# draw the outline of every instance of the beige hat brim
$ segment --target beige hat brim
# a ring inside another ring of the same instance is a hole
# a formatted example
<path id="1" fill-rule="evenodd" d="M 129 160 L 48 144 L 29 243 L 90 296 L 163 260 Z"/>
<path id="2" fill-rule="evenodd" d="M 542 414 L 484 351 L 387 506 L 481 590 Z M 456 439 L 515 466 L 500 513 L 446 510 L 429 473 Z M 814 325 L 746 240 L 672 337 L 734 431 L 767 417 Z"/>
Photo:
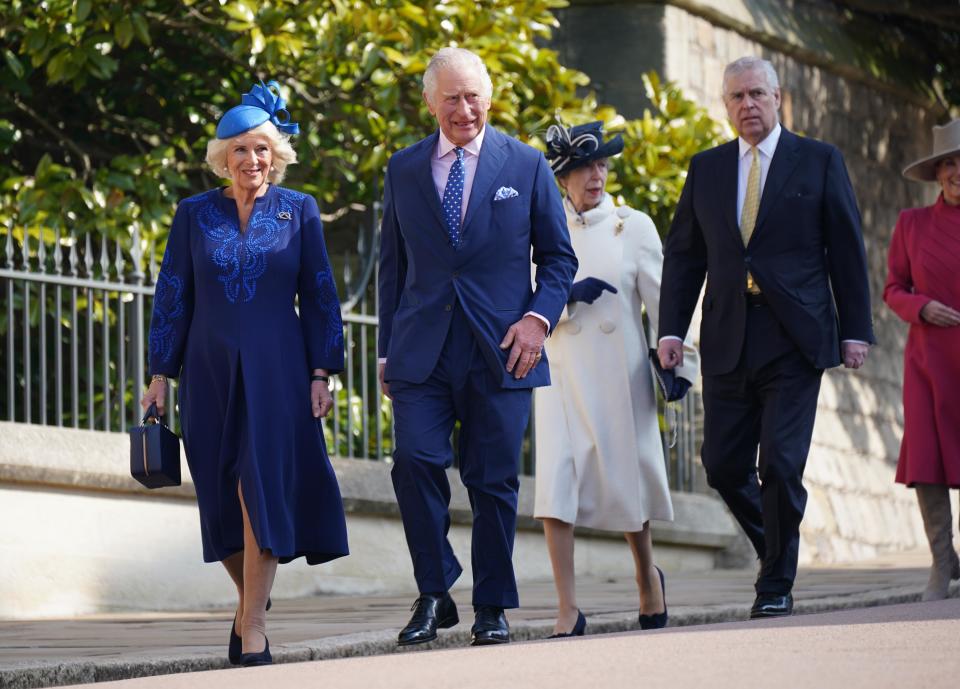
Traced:
<path id="1" fill-rule="evenodd" d="M 960 155 L 960 147 L 955 149 L 938 153 L 921 159 L 909 165 L 903 170 L 902 175 L 905 178 L 917 181 L 936 181 L 936 164 L 939 160 L 956 155 Z"/>

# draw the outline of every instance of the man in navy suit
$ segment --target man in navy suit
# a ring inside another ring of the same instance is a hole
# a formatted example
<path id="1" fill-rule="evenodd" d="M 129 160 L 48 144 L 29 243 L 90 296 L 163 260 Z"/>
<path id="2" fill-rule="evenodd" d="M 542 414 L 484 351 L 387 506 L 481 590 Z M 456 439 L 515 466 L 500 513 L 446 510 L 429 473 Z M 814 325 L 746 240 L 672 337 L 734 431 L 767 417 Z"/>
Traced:
<path id="1" fill-rule="evenodd" d="M 822 371 L 840 364 L 856 369 L 864 363 L 873 335 L 866 263 L 856 200 L 840 152 L 831 145 L 795 135 L 779 125 L 780 90 L 777 75 L 768 61 L 747 57 L 728 64 L 724 74 L 724 103 L 740 138 L 694 156 L 666 243 L 661 295 L 659 359 L 666 369 L 682 363 L 682 344 L 706 276 L 700 341 L 705 415 L 702 457 L 708 483 L 718 491 L 751 541 L 761 561 L 751 618 L 790 615 L 799 544 L 799 529 L 807 498 L 801 480 L 811 440 Z"/>
<path id="2" fill-rule="evenodd" d="M 380 378 L 384 393 L 393 400 L 395 436 L 392 477 L 420 594 L 410 621 L 398 636 L 400 646 L 435 640 L 438 628 L 451 627 L 460 620 L 448 590 L 463 571 L 448 541 L 450 489 L 445 470 L 453 463 L 451 436 L 456 421 L 460 422 L 458 465 L 473 510 L 472 561 L 475 620 L 471 633 L 474 646 L 509 642 L 509 630 L 503 610 L 519 606 L 512 561 L 517 504 L 519 454 L 529 415 L 532 388 L 550 384 L 543 343 L 565 305 L 577 266 L 558 190 L 544 155 L 486 124 L 493 86 L 481 58 L 464 49 L 443 48 L 431 60 L 424 74 L 424 99 L 440 130 L 391 157 L 385 182 L 379 270 Z M 531 288 L 530 256 L 536 266 L 536 289 Z"/>

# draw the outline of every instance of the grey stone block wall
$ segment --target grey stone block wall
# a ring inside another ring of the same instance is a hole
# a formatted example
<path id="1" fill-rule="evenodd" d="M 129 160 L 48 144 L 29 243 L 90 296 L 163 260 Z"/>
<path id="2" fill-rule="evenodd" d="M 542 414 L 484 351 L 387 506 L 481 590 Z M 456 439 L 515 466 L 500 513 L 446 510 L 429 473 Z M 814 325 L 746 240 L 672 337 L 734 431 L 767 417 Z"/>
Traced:
<path id="1" fill-rule="evenodd" d="M 661 5 L 647 5 L 622 2 L 574 2 L 566 8 L 555 11 L 560 22 L 550 46 L 557 50 L 562 64 L 575 68 L 591 76 L 591 83 L 586 90 L 595 92 L 600 103 L 614 104 L 623 115 L 632 118 L 639 117 L 649 105 L 642 86 L 641 74 L 651 69 L 661 70 L 664 61 L 665 37 L 662 28 L 665 8 Z"/>

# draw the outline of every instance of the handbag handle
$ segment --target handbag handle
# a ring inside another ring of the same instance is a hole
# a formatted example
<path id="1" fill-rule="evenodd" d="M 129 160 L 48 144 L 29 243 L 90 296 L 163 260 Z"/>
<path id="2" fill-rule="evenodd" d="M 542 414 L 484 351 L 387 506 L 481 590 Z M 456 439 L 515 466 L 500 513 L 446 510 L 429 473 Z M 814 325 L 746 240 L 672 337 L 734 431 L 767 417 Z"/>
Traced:
<path id="1" fill-rule="evenodd" d="M 166 426 L 163 415 L 160 415 L 155 402 L 152 402 L 146 411 L 141 421 L 140 426 L 141 427 L 145 426 L 148 422 L 155 424 L 161 424 Z"/>

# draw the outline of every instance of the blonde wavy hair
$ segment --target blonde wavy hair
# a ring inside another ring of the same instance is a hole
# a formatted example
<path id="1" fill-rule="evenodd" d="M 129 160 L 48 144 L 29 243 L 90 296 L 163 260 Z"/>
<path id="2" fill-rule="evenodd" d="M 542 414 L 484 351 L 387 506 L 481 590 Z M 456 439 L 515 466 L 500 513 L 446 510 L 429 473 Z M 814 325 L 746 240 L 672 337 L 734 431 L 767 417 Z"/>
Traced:
<path id="1" fill-rule="evenodd" d="M 255 134 L 264 136 L 269 142 L 272 153 L 272 167 L 268 175 L 268 182 L 276 184 L 280 183 L 284 178 L 287 166 L 297 162 L 297 155 L 289 141 L 290 137 L 280 132 L 272 122 L 268 121 L 259 126 L 227 139 L 221 139 L 213 138 L 208 142 L 205 160 L 213 172 L 219 177 L 229 179 L 230 175 L 227 164 L 227 157 L 230 146 L 235 139 L 246 134 Z"/>

